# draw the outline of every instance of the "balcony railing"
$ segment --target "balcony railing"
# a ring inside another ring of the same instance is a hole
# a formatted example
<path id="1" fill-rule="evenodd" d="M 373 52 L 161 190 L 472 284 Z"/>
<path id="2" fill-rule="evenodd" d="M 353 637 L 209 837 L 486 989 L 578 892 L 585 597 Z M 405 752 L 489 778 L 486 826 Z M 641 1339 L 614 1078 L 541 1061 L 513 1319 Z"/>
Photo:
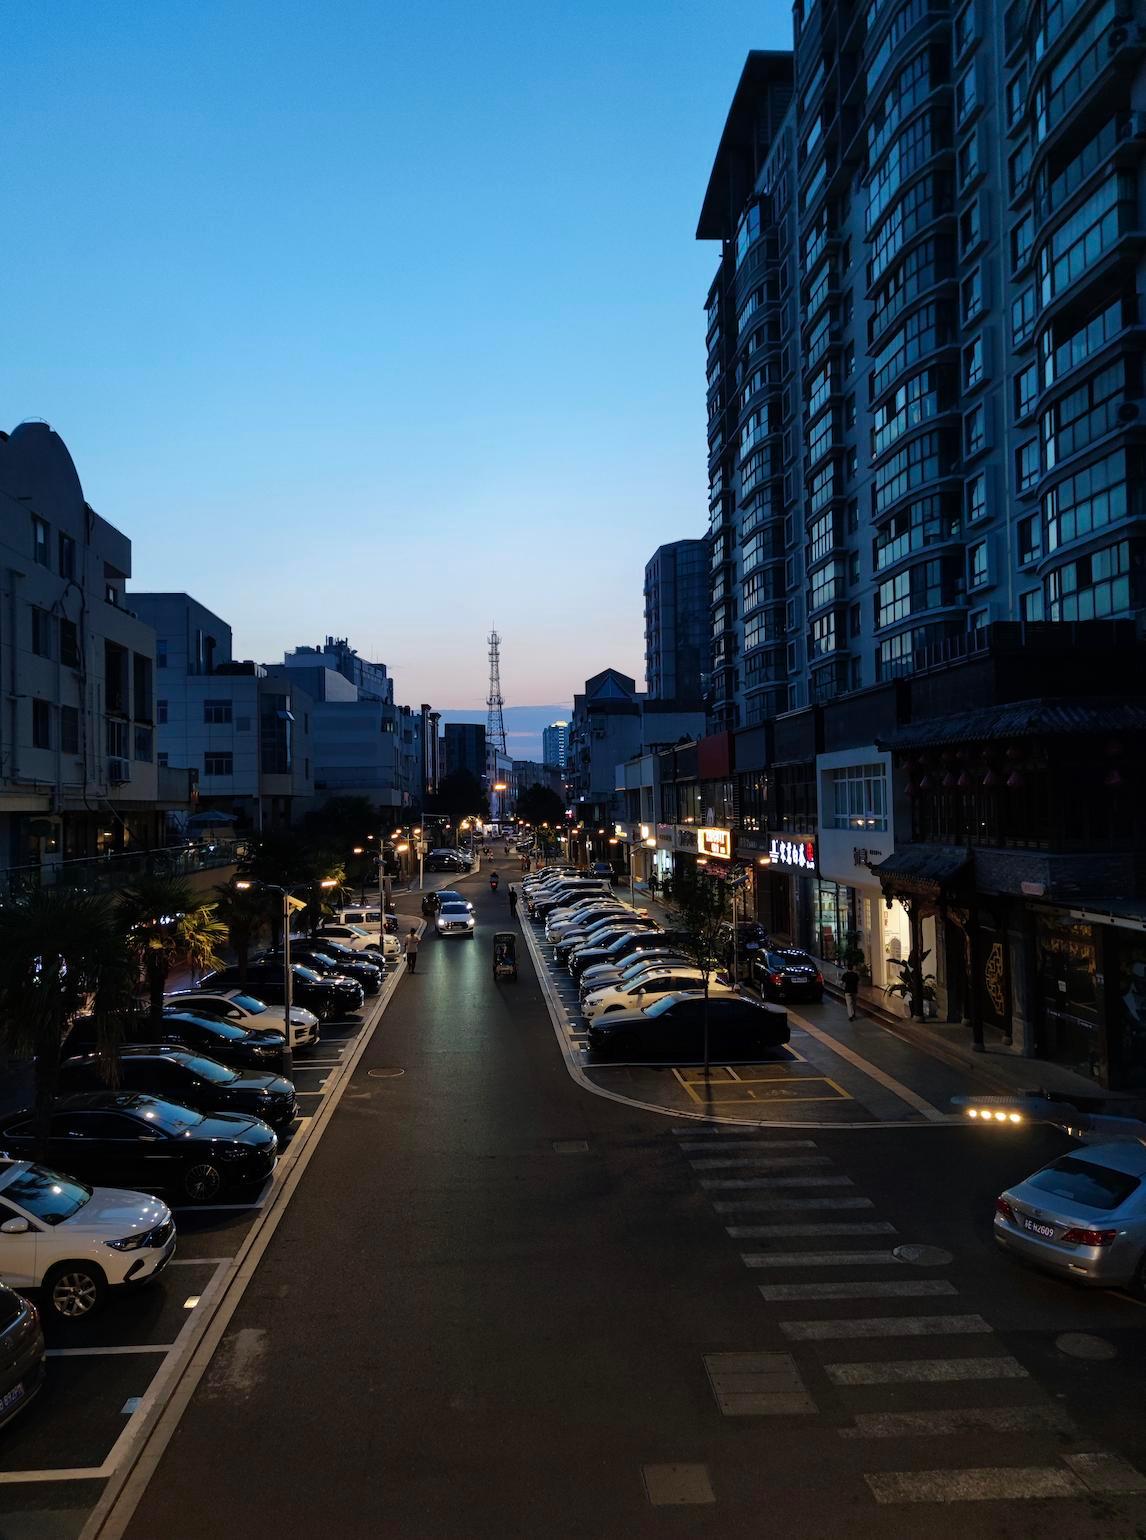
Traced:
<path id="1" fill-rule="evenodd" d="M 0 869 L 0 902 L 50 887 L 56 887 L 85 892 L 109 892 L 128 885 L 143 875 L 186 877 L 198 872 L 233 866 L 245 857 L 248 848 L 246 840 L 230 838 L 210 841 L 183 842 L 177 845 L 146 851 L 137 851 Z"/>

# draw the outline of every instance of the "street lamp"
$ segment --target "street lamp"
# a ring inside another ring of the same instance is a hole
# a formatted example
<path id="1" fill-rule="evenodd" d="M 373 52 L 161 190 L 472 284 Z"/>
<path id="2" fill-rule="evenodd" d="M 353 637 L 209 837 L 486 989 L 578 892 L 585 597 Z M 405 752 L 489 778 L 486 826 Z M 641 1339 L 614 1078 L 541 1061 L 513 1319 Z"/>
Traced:
<path id="1" fill-rule="evenodd" d="M 498 820 L 499 826 L 504 817 L 504 794 L 508 788 L 506 782 L 502 781 L 497 781 L 493 783 L 492 789 L 498 794 Z"/>
<path id="2" fill-rule="evenodd" d="M 365 853 L 365 847 L 360 845 L 353 847 L 353 854 L 359 859 L 360 873 L 360 905 L 365 907 L 365 893 L 366 873 L 365 864 L 361 859 Z"/>
<path id="3" fill-rule="evenodd" d="M 256 887 L 281 894 L 283 902 L 284 1009 L 285 1029 L 288 1045 L 291 1040 L 291 1020 L 293 976 L 291 970 L 290 941 L 290 924 L 292 911 L 306 909 L 306 904 L 293 896 L 290 888 L 255 879 L 236 879 L 235 886 L 238 891 L 246 891 Z M 321 879 L 317 885 L 322 889 L 329 890 L 337 886 L 333 878 Z"/>

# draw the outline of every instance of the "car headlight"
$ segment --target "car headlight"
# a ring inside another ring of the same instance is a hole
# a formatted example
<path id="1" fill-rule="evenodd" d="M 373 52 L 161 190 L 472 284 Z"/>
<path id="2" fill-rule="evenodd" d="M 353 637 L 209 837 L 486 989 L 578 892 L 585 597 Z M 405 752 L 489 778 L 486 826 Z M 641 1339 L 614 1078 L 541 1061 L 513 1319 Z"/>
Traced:
<path id="1" fill-rule="evenodd" d="M 218 1158 L 224 1160 L 236 1160 L 246 1158 L 249 1152 L 245 1146 L 238 1144 L 225 1144 L 216 1148 L 212 1153 Z"/>
<path id="2" fill-rule="evenodd" d="M 141 1249 L 146 1245 L 149 1233 L 145 1231 L 137 1234 L 119 1239 L 109 1240 L 105 1244 L 112 1249 L 122 1252 L 127 1252 Z"/>

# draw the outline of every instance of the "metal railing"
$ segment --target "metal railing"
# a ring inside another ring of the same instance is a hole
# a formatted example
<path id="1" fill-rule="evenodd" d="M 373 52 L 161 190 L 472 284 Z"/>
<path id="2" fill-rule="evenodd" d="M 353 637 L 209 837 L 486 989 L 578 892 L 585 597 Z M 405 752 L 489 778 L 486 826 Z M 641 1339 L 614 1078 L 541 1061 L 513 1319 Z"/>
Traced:
<path id="1" fill-rule="evenodd" d="M 96 892 L 111 891 L 126 886 L 144 874 L 186 877 L 204 871 L 233 866 L 245 857 L 248 848 L 245 839 L 228 839 L 193 841 L 151 850 L 111 853 L 101 856 L 0 869 L 0 902 L 50 887 L 65 887 L 75 891 Z"/>

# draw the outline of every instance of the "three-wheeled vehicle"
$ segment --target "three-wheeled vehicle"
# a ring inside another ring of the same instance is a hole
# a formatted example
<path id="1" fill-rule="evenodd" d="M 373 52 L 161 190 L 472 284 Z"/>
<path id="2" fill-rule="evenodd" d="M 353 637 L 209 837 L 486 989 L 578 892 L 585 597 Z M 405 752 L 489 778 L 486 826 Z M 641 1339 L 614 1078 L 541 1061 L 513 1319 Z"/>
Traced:
<path id="1" fill-rule="evenodd" d="M 516 934 L 512 932 L 502 932 L 494 934 L 493 943 L 493 976 L 495 980 L 504 977 L 511 978 L 516 981 L 518 976 L 516 953 Z"/>

